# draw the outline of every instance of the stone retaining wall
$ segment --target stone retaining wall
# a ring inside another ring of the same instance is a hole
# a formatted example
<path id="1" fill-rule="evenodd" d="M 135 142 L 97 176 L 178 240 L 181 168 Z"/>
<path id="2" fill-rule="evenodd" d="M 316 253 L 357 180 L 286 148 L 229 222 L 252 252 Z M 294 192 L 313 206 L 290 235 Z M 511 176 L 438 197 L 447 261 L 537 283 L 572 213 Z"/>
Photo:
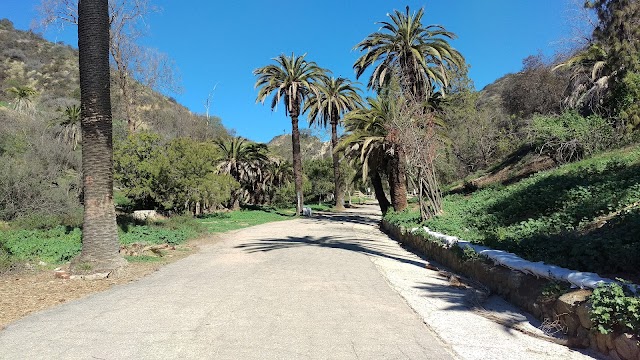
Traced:
<path id="1" fill-rule="evenodd" d="M 611 334 L 605 335 L 591 330 L 592 324 L 590 319 L 588 298 L 591 290 L 579 290 L 566 293 L 557 298 L 542 296 L 543 290 L 553 285 L 551 281 L 493 264 L 483 259 L 465 260 L 461 255 L 462 251 L 458 248 L 446 248 L 434 241 L 429 241 L 420 235 L 412 233 L 383 219 L 381 228 L 394 239 L 426 257 L 435 261 L 486 286 L 492 293 L 497 294 L 533 315 L 549 327 L 561 329 L 568 337 L 568 346 L 582 348 L 590 347 L 614 359 L 633 360 L 640 360 L 640 345 L 637 338 L 629 334 Z"/>

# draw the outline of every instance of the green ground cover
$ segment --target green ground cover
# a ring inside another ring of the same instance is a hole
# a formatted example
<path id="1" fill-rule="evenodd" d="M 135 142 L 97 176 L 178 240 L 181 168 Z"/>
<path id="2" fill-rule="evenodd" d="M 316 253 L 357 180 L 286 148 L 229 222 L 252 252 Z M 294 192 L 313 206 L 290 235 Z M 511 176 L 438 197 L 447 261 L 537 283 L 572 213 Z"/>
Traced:
<path id="1" fill-rule="evenodd" d="M 291 218 L 281 212 L 260 210 L 242 210 L 226 213 L 217 213 L 204 216 L 196 220 L 199 224 L 205 228 L 207 233 L 216 233 L 229 231 L 270 222 L 290 219 Z"/>
<path id="2" fill-rule="evenodd" d="M 513 252 L 528 260 L 545 262 L 584 271 L 591 271 L 606 275 L 625 275 L 637 279 L 640 274 L 640 173 L 640 146 L 602 154 L 583 161 L 565 165 L 554 170 L 540 173 L 508 186 L 496 186 L 483 189 L 468 195 L 450 195 L 445 197 L 443 215 L 424 222 L 429 228 L 494 248 Z M 397 224 L 413 227 L 419 224 L 419 214 L 415 211 L 388 214 L 388 219 Z"/>
<path id="3" fill-rule="evenodd" d="M 162 221 L 150 223 L 137 222 L 125 217 L 118 217 L 120 243 L 125 245 L 134 243 L 178 245 L 190 239 L 210 233 L 216 233 L 228 231 L 274 221 L 285 220 L 289 217 L 276 213 L 260 210 L 244 210 L 232 212 L 213 214 L 198 218 L 194 218 L 190 216 L 178 216 Z M 7 267 L 16 262 L 42 262 L 55 265 L 69 261 L 81 251 L 81 238 L 82 232 L 80 228 L 57 226 L 50 229 L 34 229 L 30 230 L 9 228 L 0 231 L 0 270 Z M 153 261 L 149 259 L 133 259 L 129 257 L 129 261 Z"/>

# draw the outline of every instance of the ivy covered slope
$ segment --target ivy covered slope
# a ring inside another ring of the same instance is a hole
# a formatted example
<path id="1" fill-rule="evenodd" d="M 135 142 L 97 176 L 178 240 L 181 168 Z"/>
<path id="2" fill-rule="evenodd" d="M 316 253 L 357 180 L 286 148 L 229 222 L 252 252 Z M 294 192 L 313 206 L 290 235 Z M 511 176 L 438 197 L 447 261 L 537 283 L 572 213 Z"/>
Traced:
<path id="1" fill-rule="evenodd" d="M 640 147 L 633 147 L 604 153 L 582 161 L 565 165 L 553 170 L 542 172 L 508 186 L 495 186 L 477 191 L 468 195 L 454 194 L 445 197 L 443 215 L 428 220 L 423 224 L 431 229 L 494 248 L 513 252 L 526 259 L 533 261 L 541 261 L 583 271 L 596 272 L 604 276 L 619 276 L 637 281 L 640 277 Z M 409 227 L 417 226 L 420 218 L 418 212 L 409 212 L 388 215 L 390 221 Z"/>

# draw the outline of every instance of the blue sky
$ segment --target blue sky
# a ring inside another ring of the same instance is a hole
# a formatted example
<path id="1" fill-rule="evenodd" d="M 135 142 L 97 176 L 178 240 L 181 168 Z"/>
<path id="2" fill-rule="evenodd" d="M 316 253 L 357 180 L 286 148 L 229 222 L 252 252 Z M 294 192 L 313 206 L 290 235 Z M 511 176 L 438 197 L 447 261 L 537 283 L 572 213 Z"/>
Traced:
<path id="1" fill-rule="evenodd" d="M 425 0 L 421 1 L 353 0 L 296 1 L 290 0 L 245 0 L 223 1 L 197 0 L 186 1 L 154 0 L 163 10 L 146 18 L 150 31 L 144 43 L 170 55 L 178 67 L 184 93 L 173 96 L 193 112 L 204 113 L 204 101 L 215 86 L 210 113 L 221 117 L 225 126 L 252 140 L 267 142 L 274 136 L 290 131 L 290 123 L 281 106 L 273 113 L 267 105 L 255 104 L 256 93 L 253 69 L 269 64 L 280 53 L 308 54 L 307 58 L 332 71 L 334 75 L 356 79 L 351 66 L 359 54 L 351 49 L 360 41 L 380 27 L 374 22 L 387 20 L 386 14 L 409 5 L 413 11 L 425 7 L 424 25 L 441 24 L 459 36 L 452 43 L 465 57 L 471 66 L 470 76 L 478 90 L 507 73 L 519 71 L 526 56 L 541 52 L 548 56 L 563 48 L 564 40 L 571 38 L 570 18 L 579 1 L 571 0 Z M 2 0 L 0 18 L 8 18 L 20 29 L 28 29 L 36 14 L 35 7 L 41 2 L 37 0 Z M 69 28 L 63 34 L 54 29 L 44 34 L 47 39 L 77 45 L 76 28 Z M 367 79 L 361 78 L 361 83 L 366 84 Z"/>

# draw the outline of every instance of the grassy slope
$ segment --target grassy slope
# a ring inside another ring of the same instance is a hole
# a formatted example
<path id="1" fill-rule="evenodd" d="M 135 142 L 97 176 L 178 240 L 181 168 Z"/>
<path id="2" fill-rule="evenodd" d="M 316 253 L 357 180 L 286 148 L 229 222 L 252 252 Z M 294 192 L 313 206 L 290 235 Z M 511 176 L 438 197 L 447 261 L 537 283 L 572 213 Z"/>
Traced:
<path id="1" fill-rule="evenodd" d="M 601 154 L 589 159 L 537 174 L 509 186 L 492 187 L 478 191 L 468 196 L 452 195 L 445 198 L 444 215 L 427 221 L 425 225 L 435 230 L 458 236 L 464 239 L 513 252 L 531 261 L 542 261 L 584 271 L 593 271 L 605 275 L 624 275 L 637 279 L 640 274 L 640 183 L 640 146 Z M 391 215 L 395 220 L 410 225 L 418 223 L 419 216 L 415 213 Z"/>

